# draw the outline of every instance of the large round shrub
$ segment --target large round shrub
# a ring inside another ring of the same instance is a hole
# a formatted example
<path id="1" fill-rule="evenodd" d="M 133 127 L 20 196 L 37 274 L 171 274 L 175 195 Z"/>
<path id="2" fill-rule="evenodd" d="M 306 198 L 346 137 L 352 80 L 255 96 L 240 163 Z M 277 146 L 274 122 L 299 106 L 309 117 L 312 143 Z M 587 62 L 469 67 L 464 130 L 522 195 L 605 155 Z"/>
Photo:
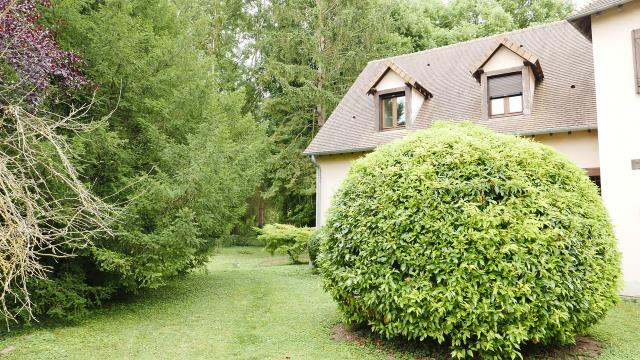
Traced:
<path id="1" fill-rule="evenodd" d="M 517 357 L 522 343 L 572 342 L 577 333 L 598 321 L 618 299 L 619 257 L 611 225 L 596 187 L 579 168 L 551 148 L 527 139 L 498 134 L 471 124 L 438 123 L 432 128 L 384 146 L 355 162 L 335 198 L 327 221 L 320 262 L 326 287 L 349 322 L 367 324 L 373 331 L 386 337 L 402 337 L 412 339 L 432 339 L 449 344 L 453 358 L 479 356 L 483 358 Z"/>

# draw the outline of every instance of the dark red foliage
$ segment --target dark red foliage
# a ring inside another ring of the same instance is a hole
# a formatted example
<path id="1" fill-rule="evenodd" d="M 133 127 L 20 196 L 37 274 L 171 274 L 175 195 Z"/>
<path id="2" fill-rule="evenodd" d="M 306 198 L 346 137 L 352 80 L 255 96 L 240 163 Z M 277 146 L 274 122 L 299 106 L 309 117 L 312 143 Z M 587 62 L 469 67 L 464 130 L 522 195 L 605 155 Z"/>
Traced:
<path id="1" fill-rule="evenodd" d="M 13 67 L 21 83 L 26 83 L 30 88 L 27 95 L 30 100 L 37 103 L 42 100 L 52 81 L 56 82 L 66 91 L 86 85 L 87 81 L 80 69 L 81 58 L 76 54 L 62 49 L 53 38 L 51 31 L 37 23 L 40 17 L 38 6 L 51 6 L 50 0 L 0 0 L 0 60 L 9 64 Z"/>

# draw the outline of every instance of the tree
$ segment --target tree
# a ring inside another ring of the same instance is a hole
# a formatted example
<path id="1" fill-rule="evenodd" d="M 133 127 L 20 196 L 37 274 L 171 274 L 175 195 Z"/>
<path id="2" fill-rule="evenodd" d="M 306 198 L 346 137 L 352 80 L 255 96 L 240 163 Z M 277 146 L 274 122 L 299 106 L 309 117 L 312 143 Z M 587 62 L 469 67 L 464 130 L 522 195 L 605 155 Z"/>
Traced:
<path id="1" fill-rule="evenodd" d="M 111 227 L 117 209 L 93 194 L 90 188 L 83 183 L 72 160 L 73 156 L 69 142 L 69 135 L 86 132 L 100 125 L 89 121 L 84 116 L 90 107 L 71 108 L 64 116 L 42 110 L 40 105 L 46 100 L 54 104 L 49 98 L 56 84 L 66 91 L 79 88 L 88 83 L 78 67 L 80 60 L 76 54 L 61 49 L 46 29 L 36 24 L 39 18 L 36 5 L 49 5 L 44 1 L 2 1 L 0 6 L 0 122 L 0 231 L 0 312 L 7 322 L 17 317 L 32 318 L 34 309 L 29 285 L 34 279 L 44 280 L 53 269 L 45 263 L 53 259 L 62 259 L 72 256 L 74 250 L 88 247 L 95 236 L 113 235 Z"/>
<path id="2" fill-rule="evenodd" d="M 264 24 L 256 38 L 256 46 L 262 60 L 257 66 L 258 87 L 265 96 L 260 113 L 262 120 L 268 124 L 269 135 L 273 144 L 264 195 L 273 201 L 281 216 L 280 221 L 312 226 L 314 214 L 313 200 L 315 191 L 313 165 L 301 154 L 317 130 L 321 127 L 355 78 L 368 60 L 410 50 L 409 42 L 390 31 L 391 17 L 374 1 L 294 0 L 272 2 L 259 8 L 258 16 Z"/>
<path id="3" fill-rule="evenodd" d="M 263 129 L 243 112 L 244 96 L 242 91 L 228 92 L 232 82 L 224 78 L 235 71 L 226 57 L 228 45 L 217 41 L 225 32 L 219 33 L 215 4 L 213 10 L 200 1 L 196 3 L 146 0 L 124 1 L 60 0 L 51 14 L 51 19 L 63 44 L 82 53 L 88 64 L 86 71 L 89 77 L 101 86 L 97 93 L 101 107 L 96 111 L 99 115 L 115 107 L 108 129 L 78 144 L 88 158 L 100 158 L 103 152 L 111 153 L 113 160 L 105 167 L 102 163 L 85 167 L 85 174 L 91 181 L 104 179 L 127 186 L 132 190 L 119 195 L 130 204 L 121 233 L 114 241 L 97 242 L 92 254 L 99 270 L 118 275 L 117 285 L 131 289 L 160 286 L 168 278 L 204 263 L 217 237 L 229 232 L 246 211 L 246 201 L 255 190 L 261 172 L 265 141 Z M 94 143 L 109 144 L 108 149 L 96 148 Z"/>
<path id="4" fill-rule="evenodd" d="M 573 10 L 573 2 L 566 0 L 497 0 L 500 5 L 505 11 L 511 15 L 514 24 L 516 28 L 523 28 L 552 21 L 565 19 Z"/>
<path id="5" fill-rule="evenodd" d="M 200 7 L 203 3 L 141 0 L 55 0 L 51 8 L 45 7 L 42 22 L 49 30 L 35 24 L 33 28 L 55 38 L 62 47 L 82 54 L 82 62 L 63 51 L 52 58 L 82 66 L 86 76 L 95 87 L 70 87 L 63 81 L 56 82 L 60 66 L 48 76 L 36 78 L 46 82 L 41 88 L 64 99 L 64 103 L 41 101 L 35 104 L 44 111 L 69 111 L 80 104 L 92 102 L 92 107 L 83 112 L 88 118 L 105 119 L 80 137 L 66 131 L 62 146 L 74 154 L 67 159 L 77 171 L 78 182 L 114 204 L 123 204 L 124 209 L 118 222 L 114 224 L 114 237 L 95 236 L 90 243 L 73 242 L 71 237 L 63 236 L 67 252 L 72 252 L 75 257 L 53 261 L 41 258 L 37 265 L 51 270 L 45 280 L 28 276 L 24 286 L 31 295 L 34 315 L 72 317 L 118 292 L 130 293 L 142 288 L 161 286 L 170 278 L 202 265 L 208 258 L 217 238 L 231 231 L 246 212 L 247 200 L 255 192 L 263 169 L 266 140 L 264 128 L 245 112 L 245 91 L 233 85 L 241 84 L 240 67 L 234 66 L 229 50 L 235 46 L 236 38 L 215 27 L 220 20 Z M 232 19 L 235 3 L 212 4 Z M 75 208 L 70 200 L 59 204 L 71 216 Z M 47 184 L 38 182 L 34 185 L 40 192 Z M 64 194 L 68 192 L 59 186 L 54 189 Z M 210 46 L 212 37 L 221 40 Z M 70 91 L 57 93 L 57 88 Z"/>

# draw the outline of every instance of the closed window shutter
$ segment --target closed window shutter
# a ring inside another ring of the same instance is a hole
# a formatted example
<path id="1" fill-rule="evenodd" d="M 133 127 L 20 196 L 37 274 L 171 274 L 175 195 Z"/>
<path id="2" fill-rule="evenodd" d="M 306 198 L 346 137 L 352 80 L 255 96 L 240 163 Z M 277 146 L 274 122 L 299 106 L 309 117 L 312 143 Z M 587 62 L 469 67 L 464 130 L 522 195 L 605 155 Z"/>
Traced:
<path id="1" fill-rule="evenodd" d="M 635 77 L 636 93 L 640 94 L 640 29 L 637 29 L 632 32 L 633 44 L 633 51 L 635 70 Z"/>
<path id="2" fill-rule="evenodd" d="M 488 78 L 488 89 L 490 98 L 496 98 L 509 96 L 514 95 L 522 94 L 523 90 L 522 77 L 522 73 L 512 73 L 514 74 L 502 75 Z"/>

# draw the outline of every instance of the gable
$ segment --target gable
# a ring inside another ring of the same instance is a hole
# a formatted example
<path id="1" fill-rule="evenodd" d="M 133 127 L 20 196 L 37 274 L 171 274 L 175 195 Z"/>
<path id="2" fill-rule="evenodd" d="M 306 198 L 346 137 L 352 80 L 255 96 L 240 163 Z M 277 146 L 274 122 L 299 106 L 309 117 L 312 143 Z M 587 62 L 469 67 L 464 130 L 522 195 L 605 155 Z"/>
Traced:
<path id="1" fill-rule="evenodd" d="M 486 61 L 482 68 L 484 72 L 498 71 L 505 69 L 518 67 L 523 65 L 523 59 L 518 55 L 512 51 L 501 45 L 495 53 Z"/>
<path id="2" fill-rule="evenodd" d="M 367 94 L 374 94 L 380 90 L 380 83 L 385 80 L 384 86 L 392 86 L 393 84 L 397 84 L 396 88 L 406 86 L 404 85 L 410 86 L 426 97 L 430 97 L 432 94 L 420 83 L 412 76 L 395 63 L 392 61 L 388 60 L 384 62 L 384 67 L 379 68 L 377 75 L 373 77 L 372 81 L 368 87 Z"/>
<path id="3" fill-rule="evenodd" d="M 388 70 L 378 82 L 375 87 L 378 91 L 391 89 L 405 87 L 405 82 L 396 72 L 392 70 Z"/>

